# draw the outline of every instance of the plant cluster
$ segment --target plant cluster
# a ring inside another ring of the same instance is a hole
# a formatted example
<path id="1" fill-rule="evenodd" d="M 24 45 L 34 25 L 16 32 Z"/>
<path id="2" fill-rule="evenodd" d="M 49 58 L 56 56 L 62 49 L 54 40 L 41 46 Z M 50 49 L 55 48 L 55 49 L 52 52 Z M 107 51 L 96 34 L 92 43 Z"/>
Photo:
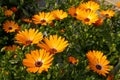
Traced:
<path id="1" fill-rule="evenodd" d="M 120 42 L 120 16 L 119 11 L 114 10 L 114 6 L 120 8 L 120 2 L 116 2 L 116 5 L 104 5 L 104 0 L 103 2 L 99 2 L 91 0 L 27 0 L 1 0 L 0 3 L 0 64 L 0 80 L 58 80 L 112 80 L 116 80 L 120 79 L 120 58 L 119 54 L 120 50 L 119 48 Z"/>

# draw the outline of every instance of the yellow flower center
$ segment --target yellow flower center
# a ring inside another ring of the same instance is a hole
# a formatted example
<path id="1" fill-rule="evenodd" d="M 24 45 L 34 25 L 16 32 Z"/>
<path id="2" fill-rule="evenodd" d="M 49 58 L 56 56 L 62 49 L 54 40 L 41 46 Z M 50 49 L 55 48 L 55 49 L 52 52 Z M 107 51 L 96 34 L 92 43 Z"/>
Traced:
<path id="1" fill-rule="evenodd" d="M 97 63 L 96 68 L 99 70 L 103 69 L 102 68 L 102 66 L 98 64 Z"/>
<path id="2" fill-rule="evenodd" d="M 36 61 L 35 64 L 36 67 L 41 67 L 43 63 L 41 62 L 43 61 Z"/>

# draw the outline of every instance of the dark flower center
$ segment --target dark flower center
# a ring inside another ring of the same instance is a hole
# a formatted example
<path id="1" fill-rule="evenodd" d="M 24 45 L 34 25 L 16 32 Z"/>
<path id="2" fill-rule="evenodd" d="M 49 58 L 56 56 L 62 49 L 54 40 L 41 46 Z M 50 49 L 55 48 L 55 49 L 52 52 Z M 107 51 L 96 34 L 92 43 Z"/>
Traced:
<path id="1" fill-rule="evenodd" d="M 102 66 L 98 64 L 97 63 L 96 68 L 99 70 L 103 69 L 102 68 Z"/>
<path id="2" fill-rule="evenodd" d="M 109 14 L 105 14 L 106 17 L 109 17 Z"/>
<path id="3" fill-rule="evenodd" d="M 43 19 L 39 21 L 42 23 L 45 23 L 46 21 L 47 20 Z"/>
<path id="4" fill-rule="evenodd" d="M 12 30 L 12 26 L 9 26 L 8 29 L 11 30 Z"/>
<path id="5" fill-rule="evenodd" d="M 54 54 L 58 51 L 54 48 L 53 48 L 48 51 L 52 54 Z"/>
<path id="6" fill-rule="evenodd" d="M 83 21 L 88 22 L 91 20 L 88 18 L 87 18 Z"/>
<path id="7" fill-rule="evenodd" d="M 74 16 L 77 16 L 76 12 L 75 14 L 74 12 Z"/>
<path id="8" fill-rule="evenodd" d="M 87 8 L 86 11 L 91 11 L 91 9 L 89 8 Z"/>
<path id="9" fill-rule="evenodd" d="M 43 61 L 36 61 L 35 64 L 36 67 L 41 67 L 43 63 L 41 62 Z"/>
<path id="10" fill-rule="evenodd" d="M 31 44 L 32 42 L 32 40 L 28 40 L 27 39 L 26 44 Z"/>

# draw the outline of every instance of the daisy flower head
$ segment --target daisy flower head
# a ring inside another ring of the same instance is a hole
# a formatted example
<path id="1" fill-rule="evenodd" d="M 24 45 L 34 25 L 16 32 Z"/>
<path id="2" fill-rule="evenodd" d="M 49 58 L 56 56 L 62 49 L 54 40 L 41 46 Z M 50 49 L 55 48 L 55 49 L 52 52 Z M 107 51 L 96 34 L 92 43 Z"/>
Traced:
<path id="1" fill-rule="evenodd" d="M 10 46 L 6 46 L 5 45 L 4 50 L 9 51 L 15 51 L 18 47 L 19 49 L 19 46 L 13 45 L 8 45 Z"/>
<path id="2" fill-rule="evenodd" d="M 62 10 L 58 10 L 60 9 L 56 10 L 55 10 L 51 12 L 55 18 L 57 20 L 61 20 L 67 17 L 68 16 L 67 12 L 65 12 Z"/>
<path id="3" fill-rule="evenodd" d="M 117 3 L 116 1 L 116 5 L 119 9 L 120 7 L 120 1 L 118 1 Z"/>
<path id="4" fill-rule="evenodd" d="M 3 28 L 5 32 L 9 33 L 10 32 L 14 32 L 18 30 L 19 30 L 20 26 L 19 28 L 18 24 L 13 21 L 7 21 L 3 23 Z"/>
<path id="5" fill-rule="evenodd" d="M 100 9 L 100 8 L 99 4 L 93 1 L 89 1 L 84 3 L 83 3 L 78 6 L 78 7 L 87 11 L 88 10 L 92 11 L 96 11 L 96 10 Z"/>
<path id="6" fill-rule="evenodd" d="M 112 10 L 108 9 L 109 10 L 104 10 L 100 12 L 100 15 L 104 17 L 109 18 L 113 17 L 115 14 L 116 13 Z"/>
<path id="7" fill-rule="evenodd" d="M 38 46 L 44 49 L 52 54 L 55 54 L 63 51 L 68 45 L 68 41 L 66 40 L 65 39 L 65 38 L 60 37 L 62 36 L 58 37 L 57 35 L 50 35 L 50 37 L 48 38 L 45 37 L 43 40 L 43 42 L 39 43 Z"/>
<path id="8" fill-rule="evenodd" d="M 7 18 L 8 17 L 12 16 L 13 12 L 12 10 L 5 10 L 4 14 Z"/>
<path id="9" fill-rule="evenodd" d="M 75 17 L 77 15 L 76 12 L 76 8 L 73 6 L 72 6 L 68 9 L 68 13 L 73 17 Z"/>
<path id="10" fill-rule="evenodd" d="M 15 39 L 17 43 L 22 44 L 26 46 L 31 44 L 35 44 L 39 43 L 39 40 L 40 42 L 43 38 L 43 37 L 42 33 L 37 30 L 33 29 L 30 28 L 29 30 L 27 29 L 23 30 L 25 31 L 20 31 L 16 34 Z"/>
<path id="11" fill-rule="evenodd" d="M 108 61 L 106 56 L 104 55 L 103 54 L 101 51 L 96 51 L 92 50 L 94 51 L 89 51 L 86 55 L 88 59 L 90 68 L 92 70 L 95 72 L 96 72 L 100 75 L 106 76 L 106 74 L 108 74 L 110 70 L 110 68 L 109 61 Z"/>
<path id="12" fill-rule="evenodd" d="M 54 18 L 53 13 L 52 15 L 49 11 L 48 13 L 43 12 L 39 12 L 39 13 L 33 16 L 32 19 L 35 24 L 47 25 L 48 24 L 52 22 L 53 19 L 54 21 Z"/>
<path id="13" fill-rule="evenodd" d="M 23 65 L 27 67 L 27 71 L 30 72 L 37 73 L 35 72 L 42 73 L 44 71 L 48 71 L 48 70 L 52 64 L 53 56 L 53 55 L 48 52 L 45 51 L 47 50 L 41 49 L 39 50 L 32 50 L 29 54 L 28 52 L 25 56 L 27 57 L 24 59 L 23 60 Z"/>
<path id="14" fill-rule="evenodd" d="M 90 25 L 94 23 L 98 20 L 98 14 L 92 11 L 87 10 L 89 11 L 84 10 L 80 12 L 82 13 L 80 14 L 85 14 L 83 15 L 77 15 L 77 17 L 76 18 L 80 20 L 82 20 L 83 23 L 86 24 Z"/>

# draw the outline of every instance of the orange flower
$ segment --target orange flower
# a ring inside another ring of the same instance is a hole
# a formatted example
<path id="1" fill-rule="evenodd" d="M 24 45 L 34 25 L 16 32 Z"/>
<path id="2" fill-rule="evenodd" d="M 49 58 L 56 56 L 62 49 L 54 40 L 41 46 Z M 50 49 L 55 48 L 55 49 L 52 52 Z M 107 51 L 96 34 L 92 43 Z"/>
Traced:
<path id="1" fill-rule="evenodd" d="M 69 58 L 68 56 L 68 61 L 73 64 L 77 64 L 79 60 L 71 56 Z"/>
<path id="2" fill-rule="evenodd" d="M 77 15 L 76 12 L 76 8 L 73 6 L 68 9 L 68 13 L 73 17 L 75 17 Z"/>
<path id="3" fill-rule="evenodd" d="M 110 18 L 114 16 L 115 12 L 112 10 L 104 10 L 100 12 L 101 16 L 108 18 Z"/>
<path id="4" fill-rule="evenodd" d="M 38 46 L 44 49 L 52 54 L 58 53 L 63 51 L 68 45 L 68 41 L 65 40 L 65 38 L 59 37 L 56 35 L 50 35 L 50 37 L 49 38 L 45 38 L 44 37 L 43 42 L 39 43 Z"/>
<path id="5" fill-rule="evenodd" d="M 47 25 L 47 23 L 51 23 L 53 21 L 51 20 L 55 20 L 54 19 L 53 13 L 52 15 L 49 11 L 48 13 L 43 12 L 39 12 L 39 14 L 38 15 L 34 15 L 32 19 L 33 20 L 35 24 Z"/>
<path id="6" fill-rule="evenodd" d="M 80 4 L 78 7 L 78 8 L 86 10 L 95 11 L 99 9 L 100 8 L 99 4 L 93 1 L 88 1 L 88 2 Z"/>
<path id="7" fill-rule="evenodd" d="M 17 42 L 26 46 L 31 44 L 35 44 L 39 43 L 39 40 L 40 42 L 43 38 L 43 36 L 41 32 L 37 32 L 39 31 L 34 29 L 28 29 L 30 30 L 25 29 L 25 31 L 19 31 L 19 33 L 17 33 L 16 37 L 15 35 L 15 39 L 17 40 Z"/>
<path id="8" fill-rule="evenodd" d="M 18 47 L 19 49 L 19 46 L 13 45 L 9 46 L 5 46 L 4 49 L 4 50 L 11 51 L 15 51 Z"/>
<path id="9" fill-rule="evenodd" d="M 95 72 L 96 72 L 100 75 L 106 76 L 106 74 L 108 74 L 110 70 L 110 68 L 109 61 L 108 61 L 106 56 L 104 55 L 103 54 L 101 51 L 96 51 L 92 50 L 94 51 L 89 51 L 86 55 L 88 59 L 90 68 L 92 70 Z"/>
<path id="10" fill-rule="evenodd" d="M 13 12 L 12 10 L 5 10 L 4 15 L 8 17 L 12 16 Z"/>
<path id="11" fill-rule="evenodd" d="M 22 21 L 27 23 L 31 23 L 33 21 L 28 18 L 22 18 Z"/>
<path id="12" fill-rule="evenodd" d="M 68 16 L 66 11 L 65 13 L 63 10 L 62 10 L 55 10 L 51 12 L 54 16 L 56 20 L 61 20 L 67 17 Z"/>
<path id="13" fill-rule="evenodd" d="M 119 9 L 120 8 L 120 1 L 116 3 L 116 5 Z"/>
<path id="14" fill-rule="evenodd" d="M 34 72 L 42 73 L 44 71 L 48 71 L 48 68 L 52 65 L 53 55 L 48 52 L 47 52 L 43 49 L 39 50 L 32 50 L 31 53 L 28 53 L 24 56 L 26 56 L 26 59 L 23 59 L 23 65 L 27 67 L 27 71 L 30 72 L 36 73 Z"/>
<path id="15" fill-rule="evenodd" d="M 80 13 L 85 15 L 79 15 L 79 13 L 76 17 L 77 19 L 82 20 L 83 23 L 86 24 L 90 25 L 94 23 L 98 20 L 98 14 L 92 11 L 88 11 L 90 10 L 86 11 L 80 11 L 82 12 Z"/>
<path id="16" fill-rule="evenodd" d="M 7 33 L 10 32 L 14 32 L 18 30 L 19 30 L 20 26 L 19 28 L 18 24 L 13 21 L 5 21 L 7 22 L 3 23 L 3 28 Z"/>

